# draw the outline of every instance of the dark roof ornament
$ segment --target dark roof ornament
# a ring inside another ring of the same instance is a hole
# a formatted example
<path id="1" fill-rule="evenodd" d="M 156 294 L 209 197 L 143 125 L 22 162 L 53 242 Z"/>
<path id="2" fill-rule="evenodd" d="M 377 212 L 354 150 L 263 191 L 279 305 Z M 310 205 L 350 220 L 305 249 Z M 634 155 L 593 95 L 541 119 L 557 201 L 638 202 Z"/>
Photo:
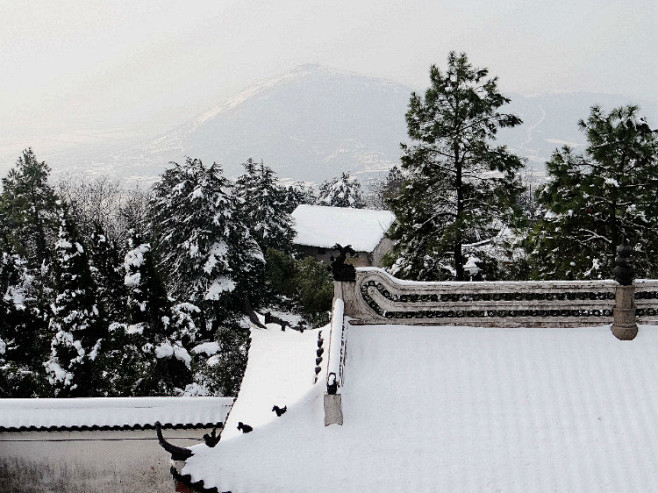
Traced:
<path id="1" fill-rule="evenodd" d="M 633 266 L 630 258 L 632 251 L 631 247 L 626 243 L 625 243 L 617 247 L 617 256 L 615 260 L 616 266 L 614 269 L 615 280 L 621 285 L 632 285 L 635 274 Z"/>
<path id="2" fill-rule="evenodd" d="M 177 461 L 183 461 L 187 459 L 193 455 L 193 452 L 189 449 L 176 446 L 170 443 L 165 440 L 162 434 L 162 425 L 158 420 L 155 424 L 156 432 L 160 445 L 168 452 L 171 454 L 172 460 Z"/>
<path id="3" fill-rule="evenodd" d="M 207 446 L 211 448 L 215 447 L 220 440 L 220 436 L 217 435 L 217 426 L 215 426 L 212 430 L 210 434 L 205 434 L 203 437 L 204 442 Z"/>
<path id="4" fill-rule="evenodd" d="M 335 281 L 342 282 L 356 282 L 356 271 L 354 266 L 345 263 L 348 254 L 353 258 L 358 257 L 358 253 L 354 251 L 350 244 L 344 247 L 337 243 L 332 248 L 339 253 L 336 257 L 331 257 L 332 262 L 331 265 L 331 270 Z"/>

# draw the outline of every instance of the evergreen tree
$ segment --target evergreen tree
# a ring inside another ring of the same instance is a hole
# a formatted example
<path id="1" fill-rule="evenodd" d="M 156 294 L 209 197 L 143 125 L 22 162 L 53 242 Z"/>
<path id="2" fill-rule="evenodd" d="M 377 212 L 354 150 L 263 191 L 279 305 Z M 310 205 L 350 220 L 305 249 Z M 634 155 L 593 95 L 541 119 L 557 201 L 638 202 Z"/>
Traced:
<path id="1" fill-rule="evenodd" d="M 405 175 L 399 167 L 393 166 L 389 171 L 384 179 L 377 182 L 374 185 L 368 201 L 371 208 L 379 210 L 390 210 L 392 199 L 400 195 L 405 178 Z"/>
<path id="2" fill-rule="evenodd" d="M 41 364 L 45 360 L 49 342 L 45 336 L 47 324 L 38 309 L 36 301 L 35 277 L 27 266 L 27 261 L 16 254 L 1 248 L 3 242 L 0 242 L 0 347 L 1 351 L 0 374 L 0 397 L 37 397 L 43 393 L 45 382 Z"/>
<path id="3" fill-rule="evenodd" d="M 125 256 L 123 265 L 125 272 L 124 282 L 127 292 L 127 313 L 132 332 L 139 332 L 149 341 L 156 341 L 156 335 L 160 338 L 166 336 L 164 328 L 166 319 L 170 317 L 170 303 L 167 297 L 166 291 L 155 265 L 150 243 L 144 242 L 140 236 L 133 230 L 131 236 L 128 240 L 128 250 Z"/>
<path id="4" fill-rule="evenodd" d="M 31 149 L 26 149 L 18 160 L 15 166 L 2 181 L 3 187 L 2 198 L 0 202 L 0 214 L 4 216 L 8 238 L 16 252 L 29 261 L 31 266 L 38 266 L 49 261 L 50 255 L 50 246 L 54 240 L 57 229 L 57 218 L 55 212 L 56 196 L 52 188 L 48 183 L 50 169 L 45 162 L 39 162 Z"/>
<path id="5" fill-rule="evenodd" d="M 186 349 L 196 338 L 196 327 L 191 317 L 200 310 L 193 306 L 172 305 L 172 300 L 168 299 L 164 286 L 156 269 L 150 244 L 144 242 L 138 233 L 133 229 L 124 262 L 125 276 L 124 281 L 128 293 L 127 306 L 129 321 L 127 325 L 116 324 L 112 327 L 114 346 L 130 364 L 130 368 L 139 370 L 116 376 L 116 387 L 121 387 L 124 392 L 139 395 L 172 395 L 179 394 L 191 380 L 190 356 Z"/>
<path id="6" fill-rule="evenodd" d="M 170 292 L 178 300 L 191 303 L 200 308 L 202 317 L 201 325 L 202 337 L 212 337 L 221 324 L 244 308 L 244 298 L 257 291 L 264 266 L 263 254 L 247 228 L 240 220 L 236 200 L 230 189 L 230 182 L 222 176 L 220 165 L 204 166 L 200 160 L 188 158 L 185 164 L 172 163 L 155 186 L 151 207 L 152 221 L 163 261 L 162 265 L 169 275 Z"/>
<path id="7" fill-rule="evenodd" d="M 644 119 L 638 117 L 638 106 L 629 106 L 617 108 L 606 114 L 600 107 L 594 106 L 587 121 L 580 120 L 579 127 L 587 134 L 588 146 L 583 156 L 576 154 L 567 146 L 555 152 L 547 164 L 548 182 L 538 192 L 539 203 L 546 211 L 543 220 L 536 226 L 530 241 L 535 276 L 540 278 L 569 279 L 612 278 L 617 246 L 625 241 L 635 248 L 634 263 L 638 277 L 655 277 L 658 273 L 655 260 L 658 256 L 658 146 L 657 131 L 651 129 Z"/>
<path id="8" fill-rule="evenodd" d="M 522 166 L 522 161 L 503 146 L 492 145 L 499 127 L 515 127 L 522 122 L 517 116 L 498 112 L 509 100 L 497 91 L 497 78 L 487 78 L 489 70 L 474 68 L 465 55 L 451 52 L 448 59 L 448 69 L 444 74 L 435 65 L 430 68 L 431 84 L 423 96 L 412 94 L 406 118 L 411 145 L 403 145 L 402 167 L 409 176 L 399 195 L 390 201 L 397 218 L 390 235 L 396 242 L 392 272 L 402 277 L 426 280 L 467 279 L 469 265 L 476 264 L 474 270 L 488 272 L 487 278 L 503 276 L 496 258 L 491 258 L 489 246 L 514 219 L 517 212 L 515 208 L 521 188 L 516 173 Z"/>
<path id="9" fill-rule="evenodd" d="M 351 177 L 349 173 L 342 173 L 342 175 L 331 180 L 323 182 L 320 187 L 319 194 L 316 203 L 319 205 L 335 207 L 362 208 L 366 205 L 362 197 L 360 184 L 355 177 Z"/>
<path id="10" fill-rule="evenodd" d="M 279 185 L 272 169 L 261 162 L 256 164 L 251 158 L 244 163 L 245 173 L 238 178 L 235 184 L 234 193 L 237 200 L 241 218 L 249 228 L 252 235 L 264 253 L 271 247 L 284 251 L 290 251 L 292 247 L 292 239 L 294 235 L 291 216 L 286 210 L 286 194 L 284 189 Z"/>
<path id="11" fill-rule="evenodd" d="M 125 291 L 123 280 L 122 264 L 118 247 L 105 233 L 101 226 L 96 223 L 89 239 L 89 258 L 92 277 L 97 291 L 96 295 L 99 303 L 102 307 L 105 318 L 104 324 L 108 326 L 113 322 L 125 319 L 124 307 Z"/>
<path id="12" fill-rule="evenodd" d="M 56 292 L 49 324 L 49 329 L 52 334 L 51 351 L 50 357 L 44 365 L 55 396 L 88 396 L 97 394 L 100 384 L 94 361 L 98 355 L 105 332 L 101 322 L 102 318 L 95 294 L 95 289 L 87 255 L 79 237 L 75 226 L 70 219 L 66 206 L 62 205 L 60 215 L 60 225 L 58 239 L 55 245 L 53 260 L 56 283 Z"/>
<path id="13" fill-rule="evenodd" d="M 296 209 L 298 205 L 305 204 L 314 204 L 317 199 L 312 187 L 308 186 L 301 182 L 295 182 L 294 184 L 285 188 L 285 192 L 284 211 L 289 214 L 290 214 Z"/>

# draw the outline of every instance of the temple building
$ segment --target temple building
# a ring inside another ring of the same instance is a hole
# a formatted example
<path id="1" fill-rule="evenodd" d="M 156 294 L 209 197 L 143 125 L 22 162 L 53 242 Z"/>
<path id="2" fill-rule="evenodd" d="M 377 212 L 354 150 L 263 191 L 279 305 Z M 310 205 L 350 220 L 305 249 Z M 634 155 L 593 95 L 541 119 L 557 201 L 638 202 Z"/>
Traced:
<path id="1" fill-rule="evenodd" d="M 296 234 L 293 242 L 299 252 L 303 255 L 309 255 L 328 263 L 333 253 L 333 247 L 337 244 L 344 246 L 350 245 L 359 255 L 355 258 L 350 258 L 348 262 L 358 266 L 382 266 L 382 257 L 389 252 L 394 243 L 385 235 L 395 220 L 393 213 L 389 211 L 308 205 L 299 205 L 292 214 Z"/>

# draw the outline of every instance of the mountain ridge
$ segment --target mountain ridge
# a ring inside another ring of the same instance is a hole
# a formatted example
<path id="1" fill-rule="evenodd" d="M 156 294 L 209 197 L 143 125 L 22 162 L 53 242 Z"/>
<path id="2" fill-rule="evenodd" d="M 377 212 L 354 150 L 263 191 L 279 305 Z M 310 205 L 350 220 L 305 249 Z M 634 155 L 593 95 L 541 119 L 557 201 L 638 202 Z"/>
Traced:
<path id="1" fill-rule="evenodd" d="M 349 170 L 363 181 L 379 176 L 400 161 L 400 142 L 407 140 L 405 115 L 413 88 L 396 82 L 310 64 L 306 64 L 286 73 L 262 81 L 215 105 L 209 105 L 208 110 L 151 139 L 110 149 L 94 146 L 63 153 L 48 161 L 57 173 L 68 171 L 110 175 L 114 177 L 152 181 L 164 170 L 168 162 L 184 160 L 186 156 L 222 163 L 227 176 L 234 177 L 242 173 L 240 164 L 250 158 L 263 161 L 274 169 L 280 178 L 317 183 Z M 497 141 L 526 159 L 530 168 L 540 171 L 555 148 L 568 143 L 581 153 L 586 143 L 584 135 L 577 129 L 577 120 L 587 118 L 591 105 L 600 104 L 606 109 L 634 102 L 624 96 L 580 92 L 525 95 L 508 94 L 512 102 L 504 108 L 506 112 L 519 114 L 525 123 L 513 129 L 501 129 Z M 642 112 L 653 126 L 658 125 L 658 104 L 640 101 Z"/>

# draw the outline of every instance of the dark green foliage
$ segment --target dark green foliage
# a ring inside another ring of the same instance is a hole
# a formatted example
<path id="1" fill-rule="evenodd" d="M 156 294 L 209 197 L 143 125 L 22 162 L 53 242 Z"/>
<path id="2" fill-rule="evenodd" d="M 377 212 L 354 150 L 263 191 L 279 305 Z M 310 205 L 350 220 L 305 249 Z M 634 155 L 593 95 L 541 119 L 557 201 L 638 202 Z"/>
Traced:
<path id="1" fill-rule="evenodd" d="M 301 314 L 315 326 L 319 326 L 329 322 L 329 317 L 328 313 L 331 309 L 331 305 L 333 297 L 333 281 L 325 264 L 310 257 L 306 257 L 297 263 L 297 273 L 295 277 L 295 284 L 299 301 Z"/>
<path id="2" fill-rule="evenodd" d="M 271 248 L 266 251 L 266 285 L 270 299 L 282 296 L 290 300 L 294 298 L 297 292 L 296 286 L 294 280 L 297 273 L 297 268 L 298 262 L 290 255 L 275 249 Z"/>
<path id="3" fill-rule="evenodd" d="M 503 146 L 494 147 L 492 143 L 499 128 L 517 126 L 522 122 L 517 116 L 498 112 L 509 100 L 497 91 L 497 78 L 487 78 L 489 70 L 473 68 L 465 55 L 451 52 L 448 59 L 448 69 L 444 74 L 435 65 L 430 68 L 431 85 L 422 97 L 413 92 L 406 117 L 411 146 L 403 145 L 402 165 L 407 175 L 400 194 L 389 201 L 397 218 L 390 235 L 396 241 L 394 273 L 402 277 L 424 280 L 466 279 L 470 276 L 466 266 L 469 257 L 483 265 L 488 262 L 505 262 L 510 255 L 505 253 L 501 258 L 499 250 L 505 250 L 498 237 L 508 225 L 513 224 L 519 212 L 516 208 L 521 188 L 516 172 L 522 167 L 522 161 Z"/>
<path id="4" fill-rule="evenodd" d="M 51 256 L 50 246 L 54 241 L 56 230 L 55 195 L 47 182 L 49 169 L 44 162 L 39 162 L 29 148 L 23 152 L 16 165 L 2 181 L 3 189 L 0 199 L 0 336 L 5 346 L 4 362 L 0 367 L 0 395 L 7 397 L 30 397 L 43 394 L 45 376 L 42 365 L 49 353 L 50 339 L 47 329 L 50 309 L 52 273 L 49 264 Z"/>
<path id="5" fill-rule="evenodd" d="M 122 280 L 127 293 L 126 313 L 128 322 L 133 326 L 139 327 L 139 330 L 148 341 L 153 341 L 156 336 L 165 336 L 165 319 L 170 317 L 170 305 L 164 285 L 156 268 L 150 243 L 143 242 L 139 234 L 133 230 L 131 236 L 128 240 L 128 247 L 123 264 L 125 275 Z"/>
<path id="6" fill-rule="evenodd" d="M 638 277 L 654 277 L 658 275 L 658 198 L 658 138 L 645 121 L 638 117 L 638 108 L 634 106 L 617 108 L 607 114 L 595 105 L 586 121 L 580 121 L 579 126 L 587 134 L 588 146 L 584 155 L 575 154 L 568 146 L 556 151 L 547 165 L 548 183 L 539 190 L 538 201 L 547 210 L 544 218 L 535 228 L 529 243 L 532 253 L 533 275 L 538 278 L 569 279 L 612 278 L 617 246 L 626 241 L 634 248 L 633 259 Z"/>
<path id="7" fill-rule="evenodd" d="M 237 200 L 237 205 L 240 218 L 248 227 L 252 236 L 256 241 L 263 252 L 272 247 L 285 251 L 291 251 L 294 232 L 292 226 L 292 219 L 286 208 L 288 198 L 284 188 L 279 185 L 272 169 L 261 162 L 257 163 L 250 159 L 242 165 L 246 170 L 237 180 L 233 190 Z"/>
<path id="8" fill-rule="evenodd" d="M 247 363 L 249 330 L 244 328 L 235 323 L 219 327 L 214 340 L 219 344 L 219 351 L 208 359 L 197 359 L 197 381 L 201 382 L 207 392 L 214 395 L 234 396 L 238 393 Z"/>
<path id="9" fill-rule="evenodd" d="M 88 245 L 90 266 L 93 280 L 96 287 L 96 295 L 105 317 L 103 322 L 107 327 L 111 322 L 125 319 L 125 300 L 126 296 L 122 263 L 117 245 L 105 233 L 101 226 L 97 222 L 89 239 Z"/>
<path id="10" fill-rule="evenodd" d="M 394 165 L 389 171 L 386 177 L 374 185 L 368 201 L 369 203 L 369 208 L 380 210 L 390 210 L 392 206 L 391 200 L 399 195 L 400 195 L 405 179 L 404 172 Z"/>
<path id="11" fill-rule="evenodd" d="M 61 206 L 60 211 L 60 227 L 53 257 L 56 287 L 49 327 L 52 337 L 50 358 L 45 364 L 47 374 L 55 394 L 59 396 L 85 396 L 94 395 L 99 384 L 94 361 L 99 351 L 107 329 L 102 323 L 103 318 L 96 297 L 96 292 L 87 255 L 72 219 L 68 214 L 66 206 Z"/>
<path id="12" fill-rule="evenodd" d="M 298 260 L 280 251 L 269 249 L 267 253 L 266 285 L 270 294 L 270 299 L 285 309 L 299 312 L 302 316 L 314 326 L 319 326 L 328 322 L 327 312 L 331 310 L 331 305 L 333 298 L 333 281 L 326 264 L 309 257 Z"/>
<path id="13" fill-rule="evenodd" d="M 2 179 L 3 190 L 0 202 L 0 213 L 4 218 L 7 228 L 8 239 L 15 251 L 28 260 L 31 265 L 38 265 L 49 260 L 50 256 L 50 247 L 56 234 L 57 222 L 55 211 L 56 196 L 52 188 L 48 183 L 49 167 L 43 162 L 39 162 L 31 149 L 26 149 L 18 160 L 15 167 L 10 170 L 6 178 Z"/>
<path id="14" fill-rule="evenodd" d="M 154 187 L 154 194 L 151 204 L 151 215 L 158 251 L 162 259 L 162 268 L 168 275 L 168 290 L 176 299 L 193 303 L 201 309 L 206 322 L 202 329 L 209 336 L 230 317 L 244 309 L 244 299 L 257 291 L 262 284 L 264 261 L 261 250 L 246 226 L 240 221 L 236 199 L 230 192 L 231 183 L 223 177 L 220 166 L 215 163 L 208 167 L 204 166 L 200 160 L 188 158 L 184 165 L 173 163 Z"/>
<path id="15" fill-rule="evenodd" d="M 305 204 L 313 204 L 317 201 L 312 187 L 308 186 L 301 182 L 297 182 L 292 185 L 285 188 L 285 200 L 284 211 L 289 214 L 290 214 L 296 209 L 298 205 Z"/>

